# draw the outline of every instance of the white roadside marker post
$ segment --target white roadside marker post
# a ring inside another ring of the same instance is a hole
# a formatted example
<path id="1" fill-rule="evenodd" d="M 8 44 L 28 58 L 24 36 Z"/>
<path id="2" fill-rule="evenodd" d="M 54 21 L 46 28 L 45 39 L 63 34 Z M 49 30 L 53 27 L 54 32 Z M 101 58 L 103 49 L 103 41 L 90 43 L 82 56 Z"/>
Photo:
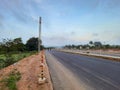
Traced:
<path id="1" fill-rule="evenodd" d="M 41 60 L 40 64 L 41 62 L 40 69 L 41 71 L 39 76 L 38 83 L 40 84 L 44 84 L 46 82 L 45 71 L 44 73 L 45 69 L 44 61 L 45 57 L 44 59 L 44 54 L 42 50 L 41 53 Z"/>

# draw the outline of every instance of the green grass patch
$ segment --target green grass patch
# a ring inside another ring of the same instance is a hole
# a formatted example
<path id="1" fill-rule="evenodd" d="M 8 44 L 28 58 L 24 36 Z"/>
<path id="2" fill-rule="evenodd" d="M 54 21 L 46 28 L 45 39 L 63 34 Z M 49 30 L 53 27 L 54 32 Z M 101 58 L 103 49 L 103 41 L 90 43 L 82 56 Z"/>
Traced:
<path id="1" fill-rule="evenodd" d="M 17 81 L 19 81 L 21 77 L 21 76 L 20 72 L 15 69 L 14 71 L 10 72 L 11 73 L 7 76 L 9 77 L 4 78 L 1 82 L 5 84 L 3 85 L 5 89 L 6 87 L 10 90 L 17 90 L 17 86 L 16 85 Z"/>
<path id="2" fill-rule="evenodd" d="M 0 57 L 0 69 L 1 69 L 10 65 L 24 58 L 36 53 L 37 52 L 24 52 L 12 53 L 13 52 L 6 54 L 1 54 Z"/>
<path id="3" fill-rule="evenodd" d="M 0 59 L 5 59 L 5 55 L 3 54 L 1 54 L 0 57 Z"/>

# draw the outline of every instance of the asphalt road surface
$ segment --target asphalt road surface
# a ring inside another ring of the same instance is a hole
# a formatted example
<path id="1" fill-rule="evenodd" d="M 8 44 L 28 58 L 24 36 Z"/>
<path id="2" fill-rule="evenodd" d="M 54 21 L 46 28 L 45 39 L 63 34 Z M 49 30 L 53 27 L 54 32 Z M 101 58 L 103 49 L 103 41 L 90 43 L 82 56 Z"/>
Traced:
<path id="1" fill-rule="evenodd" d="M 72 54 L 63 52 L 55 51 L 46 51 L 46 57 L 47 61 L 51 76 L 53 83 L 54 90 L 120 90 L 120 62 L 111 61 L 99 58 L 94 57 L 84 56 L 76 54 Z"/>

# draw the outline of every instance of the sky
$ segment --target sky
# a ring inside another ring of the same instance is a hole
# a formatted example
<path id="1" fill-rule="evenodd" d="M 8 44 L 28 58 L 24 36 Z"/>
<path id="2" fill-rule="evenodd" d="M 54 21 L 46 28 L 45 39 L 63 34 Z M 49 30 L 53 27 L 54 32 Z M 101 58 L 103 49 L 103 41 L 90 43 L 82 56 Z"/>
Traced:
<path id="1" fill-rule="evenodd" d="M 61 46 L 71 44 L 77 44 L 75 45 L 89 43 L 89 41 L 100 41 L 105 44 L 109 44 L 116 45 L 114 44 L 120 45 L 120 0 L 0 0 L 0 40 L 1 42 L 3 38 L 15 39 L 13 38 L 21 37 L 25 44 L 27 40 L 32 37 L 38 37 L 39 23 L 38 24 L 40 15 L 42 18 L 42 29 L 41 33 L 42 37 L 42 44 L 46 46 Z"/>

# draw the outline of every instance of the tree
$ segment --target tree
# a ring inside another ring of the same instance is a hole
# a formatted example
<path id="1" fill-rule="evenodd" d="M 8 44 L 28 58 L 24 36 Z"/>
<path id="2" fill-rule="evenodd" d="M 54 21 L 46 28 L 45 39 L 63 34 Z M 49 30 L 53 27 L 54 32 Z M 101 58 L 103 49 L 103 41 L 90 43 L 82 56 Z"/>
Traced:
<path id="1" fill-rule="evenodd" d="M 108 49 L 112 47 L 108 44 L 103 46 L 105 47 L 103 48 Z"/>
<path id="2" fill-rule="evenodd" d="M 92 45 L 93 45 L 93 41 L 90 41 L 89 44 Z"/>
<path id="3" fill-rule="evenodd" d="M 15 38 L 13 41 L 13 48 L 11 49 L 15 49 L 17 51 L 24 51 L 25 49 L 25 45 L 23 43 L 21 38 Z"/>
<path id="4" fill-rule="evenodd" d="M 96 48 L 101 48 L 102 47 L 102 43 L 98 41 L 99 42 L 94 42 L 95 49 Z"/>
<path id="5" fill-rule="evenodd" d="M 26 46 L 27 50 L 30 51 L 37 50 L 38 48 L 38 38 L 33 37 L 31 38 L 27 41 Z"/>
<path id="6" fill-rule="evenodd" d="M 94 42 L 92 41 L 89 42 L 90 49 L 93 49 L 94 47 Z"/>
<path id="7" fill-rule="evenodd" d="M 0 50 L 2 53 L 6 53 L 10 52 L 10 49 L 12 45 L 12 40 L 10 39 L 3 39 L 3 41 L 1 43 L 1 50 Z"/>
<path id="8" fill-rule="evenodd" d="M 33 37 L 29 39 L 26 44 L 26 47 L 28 51 L 32 51 L 36 50 L 37 52 L 38 48 L 38 38 Z M 42 45 L 39 47 L 42 49 L 45 47 Z"/>
<path id="9" fill-rule="evenodd" d="M 0 44 L 0 53 L 8 53 L 14 51 L 24 51 L 25 49 L 25 47 L 23 43 L 21 38 L 15 38 L 14 40 L 10 39 L 3 39 L 3 40 Z"/>

